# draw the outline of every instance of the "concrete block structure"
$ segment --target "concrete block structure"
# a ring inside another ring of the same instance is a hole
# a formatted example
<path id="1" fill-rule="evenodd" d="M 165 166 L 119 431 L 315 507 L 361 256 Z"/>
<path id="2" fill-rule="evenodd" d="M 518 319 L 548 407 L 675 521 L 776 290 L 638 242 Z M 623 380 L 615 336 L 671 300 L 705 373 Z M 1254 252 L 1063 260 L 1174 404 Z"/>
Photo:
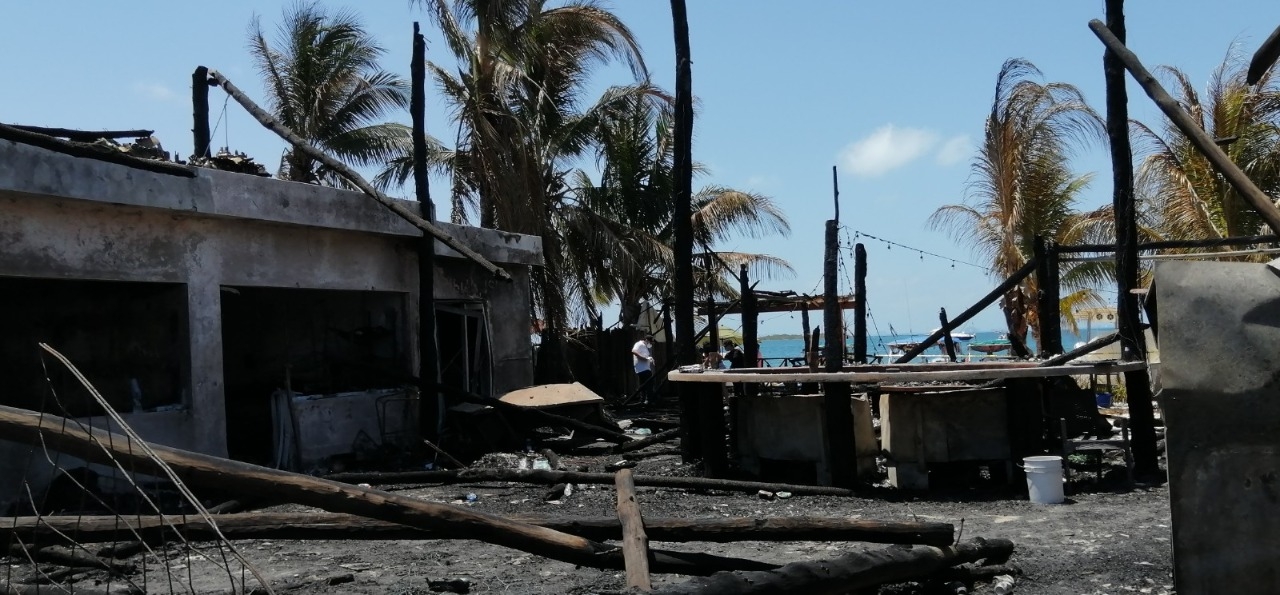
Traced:
<path id="1" fill-rule="evenodd" d="M 416 248 L 422 233 L 361 193 L 199 168 L 191 178 L 146 171 L 0 140 L 0 373 L 6 385 L 0 404 L 90 418 L 98 412 L 81 387 L 36 347 L 44 341 L 68 356 L 145 439 L 184 449 L 264 463 L 271 461 L 271 394 L 287 387 L 300 396 L 383 390 L 405 384 L 418 371 L 418 280 Z M 510 273 L 514 282 L 503 282 L 438 242 L 435 289 L 442 382 L 492 397 L 533 383 L 529 270 L 543 261 L 539 238 L 440 223 L 446 231 Z M 37 475 L 28 446 L 0 441 L 0 514 L 14 498 L 15 479 Z"/>

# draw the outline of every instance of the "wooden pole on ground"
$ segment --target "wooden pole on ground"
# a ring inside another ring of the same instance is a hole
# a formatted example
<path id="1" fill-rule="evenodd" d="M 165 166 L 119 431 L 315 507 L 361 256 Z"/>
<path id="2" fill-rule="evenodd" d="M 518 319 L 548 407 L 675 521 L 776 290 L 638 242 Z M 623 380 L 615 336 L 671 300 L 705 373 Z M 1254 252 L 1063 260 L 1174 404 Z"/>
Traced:
<path id="1" fill-rule="evenodd" d="M 803 593 L 810 595 L 857 593 L 864 589 L 891 583 L 905 582 L 926 577 L 951 566 L 981 560 L 1003 562 L 1013 553 L 1013 542 L 1003 539 L 977 539 L 951 547 L 937 548 L 922 545 L 908 548 L 891 547 L 873 551 L 847 554 L 836 559 L 792 563 L 774 571 L 746 573 L 722 573 L 662 589 L 658 593 L 673 595 L 741 595 L 785 593 Z"/>
<path id="2" fill-rule="evenodd" d="M 958 362 L 954 340 L 951 333 L 948 329 L 944 335 L 944 344 L 945 350 L 951 362 Z M 941 328 L 945 329 L 948 325 L 948 321 L 945 308 L 940 309 L 939 317 Z"/>
<path id="3" fill-rule="evenodd" d="M 192 74 L 193 136 L 193 157 L 211 157 L 211 136 L 209 120 L 209 85 L 208 68 L 199 65 Z"/>
<path id="4" fill-rule="evenodd" d="M 1104 55 L 1104 71 L 1106 83 L 1107 124 L 1113 168 L 1113 211 L 1116 223 L 1117 323 L 1123 360 L 1146 360 L 1146 345 L 1140 324 L 1138 299 L 1130 290 L 1138 287 L 1137 228 L 1124 66 L 1128 68 L 1152 98 L 1187 137 L 1241 195 L 1250 201 L 1275 232 L 1280 230 L 1280 216 L 1268 197 L 1251 182 L 1199 126 L 1167 94 L 1124 45 L 1126 31 L 1122 0 L 1106 0 L 1107 26 L 1095 20 L 1089 24 L 1108 47 Z M 1150 380 L 1146 369 L 1125 374 L 1130 416 L 1135 474 L 1150 475 L 1160 472 Z"/>
<path id="5" fill-rule="evenodd" d="M 49 448 L 96 464 L 118 465 L 137 473 L 166 475 L 162 462 L 187 484 L 229 492 L 271 496 L 278 500 L 425 529 L 467 533 L 471 538 L 582 566 L 619 569 L 624 567 L 623 554 L 618 548 L 561 532 L 489 514 L 304 475 L 277 470 L 158 445 L 148 445 L 156 460 L 129 437 L 99 429 L 82 429 L 78 423 L 55 415 L 38 413 L 0 405 L 0 434 L 12 441 Z M 655 552 L 653 568 L 658 572 L 707 573 L 713 566 L 761 569 L 774 566 L 746 560 L 668 552 Z"/>
<path id="6" fill-rule="evenodd" d="M 1112 59 L 1103 61 L 1126 68 L 1147 94 L 1211 165 L 1244 200 L 1250 204 L 1274 232 L 1280 233 L 1280 214 L 1268 195 L 1256 186 L 1249 178 L 1226 154 L 1197 122 L 1165 90 L 1156 79 L 1142 64 L 1136 55 L 1124 45 L 1123 9 L 1119 1 L 1111 0 L 1107 3 L 1108 25 L 1096 20 L 1090 21 L 1089 26 L 1106 47 Z M 1111 100 L 1109 94 L 1108 113 L 1110 117 Z M 1108 76 L 1108 89 L 1112 79 Z"/>
<path id="7" fill-rule="evenodd" d="M 611 473 L 596 473 L 542 470 L 490 469 L 472 468 L 464 470 L 393 472 L 342 473 L 326 476 L 327 479 L 353 484 L 366 483 L 377 485 L 419 483 L 512 482 L 551 485 L 562 483 L 607 485 L 615 481 Z M 753 493 L 763 490 L 775 492 L 783 491 L 798 495 L 857 496 L 859 491 L 837 487 L 787 484 L 694 477 L 648 476 L 641 475 L 633 477 L 637 486 L 679 489 L 708 490 Z M 718 383 L 699 382 L 690 384 L 717 386 Z"/>
<path id="8" fill-rule="evenodd" d="M 927 338 L 909 350 L 897 359 L 894 363 L 901 364 L 909 362 L 941 339 L 945 333 L 953 330 L 966 322 L 994 302 L 1036 270 L 1037 262 L 1034 258 L 972 306 L 953 319 L 945 326 L 935 331 Z"/>
<path id="9" fill-rule="evenodd" d="M 440 394 L 433 387 L 439 383 L 439 364 L 436 331 L 435 294 L 435 239 L 424 232 L 417 245 L 419 288 L 418 292 L 419 400 L 419 425 L 425 440 L 437 439 L 442 419 L 444 404 Z M 426 48 L 425 37 L 420 33 L 419 22 L 413 22 L 410 108 L 413 131 L 413 169 L 416 199 L 420 203 L 423 219 L 434 222 L 435 207 L 430 195 L 425 122 Z"/>
<path id="10" fill-rule="evenodd" d="M 210 70 L 209 77 L 214 80 L 255 119 L 299 150 L 333 170 L 369 196 L 414 226 L 431 235 L 462 256 L 471 260 L 495 276 L 505 281 L 512 281 L 511 276 L 504 270 L 405 206 L 375 189 L 372 185 L 354 170 L 311 145 L 260 107 L 219 72 Z"/>
<path id="11" fill-rule="evenodd" d="M 626 574 L 627 587 L 651 592 L 652 588 L 649 572 L 649 563 L 648 540 L 636 495 L 631 469 L 623 469 L 617 472 L 615 480 L 617 503 L 617 515 L 622 531 L 622 543 Z"/>
<path id="12" fill-rule="evenodd" d="M 953 544 L 953 524 L 915 521 L 884 521 L 835 517 L 721 517 L 693 519 L 672 517 L 643 519 L 649 542 L 833 541 L 944 546 Z M 0 517 L 0 543 L 16 539 L 32 545 L 64 544 L 68 538 L 80 544 L 111 543 L 140 537 L 150 543 L 172 541 L 178 533 L 189 540 L 216 540 L 220 537 L 204 519 L 192 516 L 162 516 L 151 515 L 124 517 L 105 515 L 93 516 Z M 221 535 L 230 540 L 262 539 L 319 540 L 380 540 L 469 539 L 465 532 L 436 529 L 423 529 L 349 514 L 317 512 L 288 513 L 268 512 L 220 514 L 214 518 Z M 513 515 L 511 519 L 599 541 L 623 539 L 622 523 L 615 517 L 550 517 L 534 515 Z"/>
<path id="13" fill-rule="evenodd" d="M 854 320 L 854 360 L 858 363 L 866 363 L 868 357 L 867 348 L 867 309 L 866 305 L 867 295 L 866 283 L 867 267 L 867 256 L 865 248 L 862 243 L 855 244 L 854 291 L 856 311 L 856 316 Z"/>

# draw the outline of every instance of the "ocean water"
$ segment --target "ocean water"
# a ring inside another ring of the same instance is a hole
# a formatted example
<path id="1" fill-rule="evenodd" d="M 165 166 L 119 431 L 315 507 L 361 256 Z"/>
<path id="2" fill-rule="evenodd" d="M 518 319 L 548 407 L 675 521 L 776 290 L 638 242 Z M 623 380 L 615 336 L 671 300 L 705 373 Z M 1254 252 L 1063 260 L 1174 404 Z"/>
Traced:
<path id="1" fill-rule="evenodd" d="M 781 365 L 784 358 L 796 358 L 803 357 L 803 341 L 799 339 L 767 339 L 760 342 L 760 356 L 766 359 L 767 365 L 774 366 Z M 928 334 L 868 336 L 868 354 L 890 354 L 889 343 L 908 340 L 920 341 L 927 337 Z M 996 331 L 973 332 L 974 338 L 971 342 L 989 342 L 999 340 L 1003 333 Z M 1062 334 L 1062 345 L 1068 349 L 1087 338 L 1065 330 Z M 937 345 L 927 350 L 922 357 L 943 355 L 942 340 Z M 1109 328 L 1093 328 L 1092 337 L 1097 337 L 1114 330 Z M 963 347 L 969 342 L 957 342 L 957 352 L 960 356 L 968 351 Z M 1035 342 L 1028 336 L 1029 347 L 1035 351 Z M 852 340 L 847 345 L 848 352 L 852 352 Z M 996 355 L 1010 355 L 1007 350 Z M 983 354 L 974 352 L 975 357 Z"/>

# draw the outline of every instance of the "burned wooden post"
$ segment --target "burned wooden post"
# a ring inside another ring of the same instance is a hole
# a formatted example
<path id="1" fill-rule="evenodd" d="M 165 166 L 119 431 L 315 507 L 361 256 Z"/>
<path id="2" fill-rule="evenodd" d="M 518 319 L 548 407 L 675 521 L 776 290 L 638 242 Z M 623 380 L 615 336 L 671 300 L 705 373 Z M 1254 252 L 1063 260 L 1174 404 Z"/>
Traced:
<path id="1" fill-rule="evenodd" d="M 622 544 L 627 586 L 644 591 L 652 591 L 652 586 L 649 571 L 649 555 L 648 540 L 636 495 L 636 491 L 631 469 L 623 469 L 617 472 L 615 481 L 617 505 L 616 509 L 622 532 Z"/>
<path id="2" fill-rule="evenodd" d="M 843 382 L 827 382 L 823 388 L 827 444 L 827 460 L 830 467 L 832 484 L 847 488 L 857 480 L 853 420 L 850 384 Z M 844 333 L 841 307 L 838 291 L 839 240 L 838 236 L 839 216 L 839 196 L 837 176 L 837 169 L 833 166 L 832 171 L 835 218 L 826 222 L 824 266 L 824 323 L 826 338 L 824 372 L 839 372 L 843 368 L 844 352 Z"/>
<path id="3" fill-rule="evenodd" d="M 435 238 L 424 232 L 417 245 L 419 288 L 418 326 L 419 362 L 420 427 L 425 438 L 434 439 L 437 435 L 444 407 L 434 386 L 439 383 L 439 365 L 436 335 L 435 296 L 434 286 L 435 274 Z M 415 194 L 424 220 L 434 222 L 434 206 L 430 195 L 425 122 L 426 44 L 417 22 L 413 22 L 410 110 L 413 130 L 413 167 Z"/>
<path id="4" fill-rule="evenodd" d="M 758 304 L 754 290 L 750 283 L 747 264 L 741 264 L 739 273 L 740 283 L 743 350 L 746 362 L 746 367 L 751 368 L 757 367 L 759 354 L 758 335 Z M 745 383 L 744 390 L 746 396 L 754 396 L 758 390 L 758 386 L 754 383 Z"/>
<path id="5" fill-rule="evenodd" d="M 951 362 L 957 362 L 958 359 L 956 353 L 955 344 L 950 330 L 946 330 L 944 336 L 944 341 L 945 350 Z M 946 329 L 949 323 L 947 317 L 945 308 L 940 308 L 939 319 L 941 328 Z"/>
<path id="6" fill-rule="evenodd" d="M 1058 256 L 1055 247 L 1041 236 L 1036 235 L 1033 244 L 1033 252 L 1038 266 L 1036 270 L 1038 334 L 1039 357 L 1043 358 L 1062 353 L 1060 320 L 1061 316 L 1060 295 L 1058 287 Z"/>
<path id="7" fill-rule="evenodd" d="M 1124 71 L 1126 61 L 1121 51 L 1131 58 L 1130 70 L 1157 103 L 1167 100 L 1171 105 L 1161 107 L 1176 125 L 1179 120 L 1176 114 L 1188 121 L 1177 125 L 1212 163 L 1216 161 L 1211 152 L 1243 178 L 1244 183 L 1260 195 L 1262 204 L 1254 206 L 1273 229 L 1280 232 L 1280 214 L 1271 203 L 1209 138 L 1166 93 L 1160 98 L 1147 83 L 1164 93 L 1149 73 L 1144 77 L 1134 70 L 1134 64 L 1141 69 L 1135 57 L 1124 48 L 1126 32 L 1122 0 L 1106 0 L 1107 25 L 1100 31 L 1094 27 L 1099 36 L 1108 29 L 1118 48 L 1109 43 L 1103 59 L 1106 88 L 1107 126 L 1113 171 L 1113 209 L 1116 233 L 1117 327 L 1121 343 L 1122 359 L 1146 360 L 1145 338 L 1139 322 L 1138 298 L 1129 291 L 1138 286 L 1137 231 L 1132 162 Z M 1142 475 L 1159 473 L 1159 464 L 1150 379 L 1146 370 L 1124 373 L 1130 416 L 1135 473 Z M 1199 146 L 1189 128 L 1208 141 L 1206 146 Z M 1236 183 L 1232 182 L 1242 196 L 1254 202 Z"/>
<path id="8" fill-rule="evenodd" d="M 1233 189 L 1253 208 L 1274 232 L 1280 233 L 1280 212 L 1267 194 L 1255 185 L 1249 178 L 1182 107 L 1167 92 L 1134 54 L 1125 47 L 1122 5 L 1107 3 L 1108 22 L 1119 28 L 1119 34 L 1095 18 L 1088 25 L 1107 48 L 1107 55 L 1113 58 L 1106 62 L 1127 69 L 1152 100 Z M 1110 114 L 1111 99 L 1109 95 L 1108 104 Z"/>
<path id="9" fill-rule="evenodd" d="M 811 350 L 810 335 L 811 331 L 808 304 L 801 305 L 802 340 L 803 344 L 803 355 L 805 364 L 808 365 L 809 361 L 809 355 Z"/>
<path id="10" fill-rule="evenodd" d="M 193 134 L 193 157 L 210 157 L 211 134 L 209 120 L 209 84 L 208 67 L 198 66 L 193 73 L 192 78 Z"/>
<path id="11" fill-rule="evenodd" d="M 691 152 L 693 117 L 690 46 L 686 6 L 684 0 L 671 0 L 676 66 L 676 94 L 674 108 L 673 170 L 672 174 L 674 183 L 672 213 L 674 229 L 673 257 L 674 261 L 673 289 L 675 294 L 676 360 L 676 364 L 693 364 L 696 360 L 694 317 L 693 236 L 691 213 L 692 163 Z M 697 391 L 691 386 L 680 386 L 681 421 L 684 429 L 681 445 L 684 462 L 690 462 L 700 454 L 701 437 L 699 433 Z"/>
<path id="12" fill-rule="evenodd" d="M 867 310 L 866 305 L 867 295 L 866 286 L 867 264 L 867 257 L 864 245 L 858 242 L 855 246 L 854 286 L 856 314 L 854 321 L 854 360 L 858 363 L 867 363 Z"/>
<path id="13" fill-rule="evenodd" d="M 706 308 L 707 320 L 707 327 L 706 327 L 709 345 L 714 348 L 719 349 L 720 342 L 718 333 L 719 319 L 716 314 L 716 310 L 714 296 L 709 295 L 707 298 Z"/>

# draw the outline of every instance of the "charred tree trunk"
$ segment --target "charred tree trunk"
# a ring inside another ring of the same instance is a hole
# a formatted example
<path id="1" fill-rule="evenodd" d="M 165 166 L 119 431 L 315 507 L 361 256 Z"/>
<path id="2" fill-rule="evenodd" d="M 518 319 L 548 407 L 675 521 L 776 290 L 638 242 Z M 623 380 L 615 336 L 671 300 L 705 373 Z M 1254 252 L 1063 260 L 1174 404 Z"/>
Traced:
<path id="1" fill-rule="evenodd" d="M 434 287 L 435 273 L 435 238 L 424 232 L 418 243 L 419 306 L 418 313 L 420 424 L 423 436 L 430 440 L 437 438 L 443 406 L 438 392 L 433 388 L 439 381 L 439 365 L 436 338 L 435 297 Z M 413 47 L 411 70 L 411 101 L 410 108 L 413 130 L 413 167 L 415 194 L 424 220 L 434 223 L 434 204 L 430 195 L 425 122 L 426 45 L 424 36 L 420 33 L 419 24 L 414 22 Z"/>
<path id="2" fill-rule="evenodd" d="M 693 238 L 691 205 L 692 185 L 692 156 L 691 148 L 694 116 L 691 83 L 691 58 L 685 0 L 671 0 L 677 72 L 674 127 L 674 157 L 673 170 L 674 186 L 672 215 L 674 222 L 674 255 L 675 265 L 674 278 L 676 331 L 677 339 L 677 363 L 682 365 L 695 363 L 693 290 L 694 291 L 692 260 Z"/>
<path id="3" fill-rule="evenodd" d="M 1138 274 L 1136 209 L 1133 184 L 1132 152 L 1130 142 L 1124 65 L 1116 52 L 1109 48 L 1104 54 L 1104 70 L 1106 85 L 1107 125 L 1113 172 L 1113 209 L 1116 225 L 1116 265 L 1118 298 L 1117 309 L 1117 329 L 1119 333 L 1123 359 L 1146 359 L 1145 342 L 1140 324 L 1138 299 L 1130 290 L 1138 287 Z M 1150 380 L 1145 369 L 1125 374 L 1130 412 L 1135 473 L 1146 475 L 1158 473 L 1159 468 Z M 1125 43 L 1126 31 L 1122 0 L 1106 0 L 1107 26 L 1121 43 Z"/>

